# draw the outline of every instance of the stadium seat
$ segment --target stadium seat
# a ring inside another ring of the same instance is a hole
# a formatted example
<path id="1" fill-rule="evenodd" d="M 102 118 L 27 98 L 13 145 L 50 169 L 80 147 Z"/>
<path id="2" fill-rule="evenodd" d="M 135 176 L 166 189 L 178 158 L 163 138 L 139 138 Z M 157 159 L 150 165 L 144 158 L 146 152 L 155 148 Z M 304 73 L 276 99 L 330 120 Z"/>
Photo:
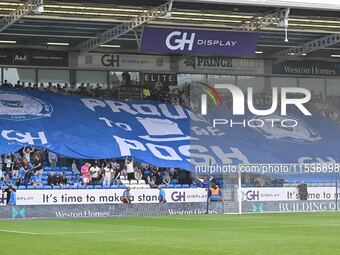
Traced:
<path id="1" fill-rule="evenodd" d="M 69 168 L 65 166 L 64 166 L 60 168 L 62 172 L 63 170 L 64 172 L 69 170 Z"/>
<path id="2" fill-rule="evenodd" d="M 119 187 L 117 188 L 121 189 L 125 189 L 127 187 L 124 185 L 119 185 Z"/>
<path id="3" fill-rule="evenodd" d="M 58 189 L 62 188 L 58 185 L 54 186 L 51 187 L 54 189 Z"/>
<path id="4" fill-rule="evenodd" d="M 62 189 L 70 189 L 70 185 L 64 185 L 59 187 Z"/>
<path id="5" fill-rule="evenodd" d="M 108 185 L 104 186 L 103 185 L 103 189 L 108 189 L 112 188 Z"/>
<path id="6" fill-rule="evenodd" d="M 166 187 L 169 188 L 175 188 L 175 185 L 174 184 L 170 184 Z"/>
<path id="7" fill-rule="evenodd" d="M 55 166 L 54 171 L 57 172 L 61 171 L 60 167 L 56 167 Z"/>
<path id="8" fill-rule="evenodd" d="M 70 185 L 70 189 L 77 189 L 77 186 L 72 185 L 71 187 Z"/>
<path id="9" fill-rule="evenodd" d="M 197 188 L 199 186 L 197 186 L 193 184 L 192 185 L 191 183 L 190 188 Z"/>
<path id="10" fill-rule="evenodd" d="M 51 185 L 45 185 L 44 188 L 45 190 L 49 190 L 53 188 L 52 187 Z"/>
<path id="11" fill-rule="evenodd" d="M 31 185 L 27 186 L 28 191 L 29 190 L 32 190 L 36 189 L 34 186 Z"/>
<path id="12" fill-rule="evenodd" d="M 26 186 L 25 186 L 22 185 L 18 187 L 18 190 L 26 190 Z"/>
<path id="13" fill-rule="evenodd" d="M 102 189 L 103 188 L 102 185 L 95 185 L 95 187 L 93 188 L 98 189 Z"/>
<path id="14" fill-rule="evenodd" d="M 184 184 L 183 183 L 182 188 L 189 188 L 190 187 L 189 184 Z"/>
<path id="15" fill-rule="evenodd" d="M 44 186 L 37 186 L 36 189 L 39 190 L 43 190 L 44 188 Z"/>
<path id="16" fill-rule="evenodd" d="M 79 185 L 78 184 L 77 189 L 85 189 L 85 185 Z"/>
<path id="17" fill-rule="evenodd" d="M 51 171 L 51 167 L 44 167 L 44 169 L 43 167 L 44 171 Z"/>
<path id="18" fill-rule="evenodd" d="M 94 189 L 94 185 L 89 185 L 85 188 L 88 189 Z"/>
<path id="19" fill-rule="evenodd" d="M 175 184 L 175 188 L 182 188 L 182 185 L 180 184 Z"/>

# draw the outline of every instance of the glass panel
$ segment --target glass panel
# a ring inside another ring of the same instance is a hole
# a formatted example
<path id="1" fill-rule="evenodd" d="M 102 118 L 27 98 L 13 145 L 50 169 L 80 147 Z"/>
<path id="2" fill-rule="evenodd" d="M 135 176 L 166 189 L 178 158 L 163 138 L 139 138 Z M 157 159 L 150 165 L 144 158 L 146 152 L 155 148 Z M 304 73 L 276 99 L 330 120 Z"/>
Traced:
<path id="1" fill-rule="evenodd" d="M 88 82 L 93 88 L 98 84 L 103 88 L 107 88 L 107 72 L 105 71 L 77 71 L 76 75 L 77 79 L 77 87 L 79 87 L 81 83 L 87 84 Z"/>
<path id="2" fill-rule="evenodd" d="M 178 73 L 177 78 L 178 85 L 183 85 L 188 84 L 194 81 L 197 82 L 207 82 L 207 78 L 206 75 L 196 74 L 179 74 Z"/>
<path id="3" fill-rule="evenodd" d="M 133 84 L 137 85 L 139 81 L 139 72 L 123 72 L 110 71 L 109 74 L 109 83 L 111 88 L 113 87 L 117 87 L 126 84 L 126 82 L 128 83 L 127 79 L 130 79 L 132 84 Z M 124 75 L 122 74 L 124 73 Z M 124 77 L 124 80 L 123 78 Z"/>
<path id="4" fill-rule="evenodd" d="M 23 82 L 27 83 L 31 83 L 34 84 L 36 81 L 35 73 L 35 69 L 15 68 L 4 68 L 4 83 L 5 83 L 7 79 L 7 82 L 12 84 L 13 85 L 17 84 L 17 83 L 19 80 L 21 84 Z"/>
<path id="5" fill-rule="evenodd" d="M 235 85 L 236 83 L 236 76 L 222 75 L 208 75 L 208 83 L 212 85 L 215 84 L 219 83 L 222 84 L 231 84 Z"/>
<path id="6" fill-rule="evenodd" d="M 318 95 L 320 95 L 318 94 L 324 95 L 324 79 L 314 78 L 299 78 L 299 87 L 307 88 L 310 91 Z"/>
<path id="7" fill-rule="evenodd" d="M 38 70 L 38 74 L 39 84 L 43 82 L 46 88 L 47 84 L 51 82 L 53 86 L 54 85 L 58 85 L 56 84 L 64 85 L 64 83 L 69 83 L 70 78 L 70 74 L 69 70 L 56 70 L 44 69 L 40 69 Z"/>
<path id="8" fill-rule="evenodd" d="M 327 95 L 332 96 L 340 96 L 340 79 L 327 79 Z"/>
<path id="9" fill-rule="evenodd" d="M 262 92 L 265 87 L 265 84 L 264 77 L 248 76 L 238 76 L 237 79 L 237 85 L 245 92 L 246 92 L 248 87 L 252 87 L 253 88 L 253 92 L 256 93 Z"/>
<path id="10" fill-rule="evenodd" d="M 297 78 L 279 77 L 270 77 L 271 87 L 297 87 Z"/>

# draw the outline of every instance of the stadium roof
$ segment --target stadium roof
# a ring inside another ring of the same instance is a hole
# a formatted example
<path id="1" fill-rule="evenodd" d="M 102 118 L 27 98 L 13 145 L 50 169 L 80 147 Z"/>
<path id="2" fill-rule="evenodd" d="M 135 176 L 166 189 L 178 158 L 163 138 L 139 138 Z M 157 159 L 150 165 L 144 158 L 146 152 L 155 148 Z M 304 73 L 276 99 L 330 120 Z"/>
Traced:
<path id="1" fill-rule="evenodd" d="M 4 48 L 15 47 L 29 47 L 45 49 L 70 50 L 80 43 L 92 38 L 96 38 L 101 33 L 117 25 L 130 20 L 138 15 L 166 2 L 159 0 L 146 0 L 142 1 L 136 0 L 88 0 L 54 1 L 44 0 L 44 12 L 40 14 L 32 12 L 0 32 L 0 41 L 14 41 L 10 43 L 0 43 L 0 47 Z M 276 23 L 259 29 L 260 37 L 257 50 L 262 52 L 264 57 L 286 49 L 299 46 L 307 42 L 340 32 L 340 11 L 319 10 L 309 9 L 305 10 L 292 8 L 290 11 L 288 37 L 290 42 L 284 42 L 284 28 L 278 28 Z M 172 9 L 172 15 L 171 19 L 160 17 L 149 23 L 154 25 L 175 26 L 189 26 L 202 28 L 223 29 L 229 30 L 238 28 L 243 24 L 250 21 L 255 17 L 262 17 L 267 14 L 274 13 L 282 9 L 275 7 L 252 6 L 205 3 L 196 3 L 188 1 L 174 1 Z M 107 48 L 99 47 L 95 51 L 103 51 L 138 52 L 136 37 L 141 35 L 142 26 L 135 31 L 130 32 L 119 38 L 108 43 L 110 45 L 119 45 L 121 48 Z M 6 17 L 26 1 L 10 0 L 0 1 L 0 15 Z M 309 53 L 307 57 L 329 57 L 340 52 L 340 42 L 326 48 Z M 62 46 L 49 45 L 46 43 L 65 43 L 70 44 Z"/>

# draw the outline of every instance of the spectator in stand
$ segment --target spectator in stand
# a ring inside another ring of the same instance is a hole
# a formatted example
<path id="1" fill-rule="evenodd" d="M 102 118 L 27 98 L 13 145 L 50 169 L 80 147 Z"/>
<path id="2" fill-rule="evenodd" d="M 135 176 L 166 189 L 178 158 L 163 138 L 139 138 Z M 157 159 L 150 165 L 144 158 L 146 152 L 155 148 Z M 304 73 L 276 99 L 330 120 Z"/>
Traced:
<path id="1" fill-rule="evenodd" d="M 10 178 L 17 177 L 18 177 L 19 174 L 20 164 L 19 160 L 15 160 L 13 164 L 12 165 L 12 169 L 11 173 Z"/>
<path id="2" fill-rule="evenodd" d="M 112 167 L 111 163 L 107 163 L 107 164 L 104 169 L 104 177 L 103 184 L 104 186 L 108 186 L 112 183 L 111 182 L 113 175 L 114 171 Z"/>
<path id="3" fill-rule="evenodd" d="M 6 154 L 5 157 L 4 161 L 5 165 L 5 174 L 6 176 L 9 175 L 12 167 L 13 161 L 12 163 L 12 158 L 11 154 Z"/>
<path id="4" fill-rule="evenodd" d="M 202 183 L 202 188 L 204 188 L 208 189 L 210 184 L 208 180 L 208 177 L 204 177 L 204 179 Z"/>
<path id="5" fill-rule="evenodd" d="M 171 181 L 171 178 L 168 172 L 167 171 L 163 178 L 163 185 L 164 183 L 167 187 L 170 183 Z"/>
<path id="6" fill-rule="evenodd" d="M 136 178 L 138 185 L 140 183 L 140 179 L 141 181 L 143 177 L 142 172 L 140 169 L 137 169 L 135 172 L 135 180 Z"/>
<path id="7" fill-rule="evenodd" d="M 38 170 L 37 172 L 35 172 L 31 178 L 31 185 L 36 187 L 37 186 L 42 185 L 41 182 L 41 175 L 38 174 Z"/>
<path id="8" fill-rule="evenodd" d="M 165 191 L 164 190 L 160 184 L 158 187 L 159 191 L 159 195 L 158 197 L 159 203 L 166 203 Z"/>
<path id="9" fill-rule="evenodd" d="M 64 172 L 61 172 L 61 173 L 58 178 L 59 184 L 59 185 L 63 186 L 67 185 L 67 180 L 66 176 Z"/>
<path id="10" fill-rule="evenodd" d="M 58 177 L 53 173 L 55 172 L 50 172 L 48 176 L 47 183 L 48 181 L 48 185 L 55 186 L 59 184 L 58 179 Z"/>
<path id="11" fill-rule="evenodd" d="M 119 185 L 120 183 L 121 170 L 119 164 L 117 163 L 114 173 L 114 185 Z"/>
<path id="12" fill-rule="evenodd" d="M 128 185 L 123 193 L 122 202 L 125 203 L 131 203 L 132 199 L 131 201 L 131 196 L 130 191 L 131 189 Z"/>
<path id="13" fill-rule="evenodd" d="M 128 179 L 130 184 L 131 184 L 131 179 L 132 181 L 135 177 L 134 170 L 134 160 L 132 156 L 131 162 L 126 156 L 125 162 L 126 170 Z"/>
<path id="14" fill-rule="evenodd" d="M 84 185 L 87 186 L 91 179 L 90 170 L 89 172 L 90 165 L 89 163 L 85 163 L 81 168 L 81 172 L 83 180 Z"/>
<path id="15" fill-rule="evenodd" d="M 78 186 L 83 184 L 83 178 L 78 174 L 76 174 L 74 181 L 74 186 L 77 187 L 78 187 Z"/>
<path id="16" fill-rule="evenodd" d="M 43 166 L 42 162 L 41 157 L 37 152 L 35 155 L 33 166 L 34 164 L 33 171 L 33 172 L 39 174 L 37 175 L 41 175 L 43 171 Z"/>
<path id="17" fill-rule="evenodd" d="M 93 166 L 90 167 L 90 173 L 92 178 L 92 182 L 95 186 L 101 179 L 101 171 L 100 167 L 99 167 L 97 162 L 95 162 Z"/>
<path id="18" fill-rule="evenodd" d="M 52 172 L 53 170 L 54 172 L 54 170 L 56 166 L 58 161 L 58 157 L 57 154 L 56 154 L 51 151 L 49 151 L 48 154 L 48 160 L 50 164 Z"/>
<path id="19" fill-rule="evenodd" d="M 31 160 L 31 153 L 35 152 L 34 151 L 34 150 L 33 146 L 32 148 L 24 147 L 22 151 L 23 159 L 26 159 L 30 164 Z"/>
<path id="20" fill-rule="evenodd" d="M 73 175 L 75 175 L 79 174 L 79 171 L 75 160 L 73 160 L 71 167 L 71 168 Z"/>
<path id="21" fill-rule="evenodd" d="M 5 87 L 9 87 L 7 88 L 12 87 L 10 83 L 9 84 L 7 80 L 4 80 L 4 82 L 2 86 Z"/>

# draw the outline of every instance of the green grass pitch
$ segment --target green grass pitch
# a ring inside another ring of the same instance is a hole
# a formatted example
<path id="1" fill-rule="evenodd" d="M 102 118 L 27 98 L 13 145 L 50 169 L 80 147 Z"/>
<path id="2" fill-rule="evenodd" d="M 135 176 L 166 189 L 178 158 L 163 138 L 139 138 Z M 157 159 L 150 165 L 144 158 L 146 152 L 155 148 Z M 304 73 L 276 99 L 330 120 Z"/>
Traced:
<path id="1" fill-rule="evenodd" d="M 95 219 L 67 219 L 0 221 L 0 238 L 1 254 L 8 255 L 52 255 L 56 254 L 69 255 L 110 255 L 115 254 L 124 255 L 128 254 L 149 255 L 161 254 L 166 255 L 224 255 L 228 254 L 235 255 L 334 255 L 340 254 L 340 213 L 289 213 L 287 214 L 206 215 L 185 215 L 150 217 L 103 218 Z"/>

